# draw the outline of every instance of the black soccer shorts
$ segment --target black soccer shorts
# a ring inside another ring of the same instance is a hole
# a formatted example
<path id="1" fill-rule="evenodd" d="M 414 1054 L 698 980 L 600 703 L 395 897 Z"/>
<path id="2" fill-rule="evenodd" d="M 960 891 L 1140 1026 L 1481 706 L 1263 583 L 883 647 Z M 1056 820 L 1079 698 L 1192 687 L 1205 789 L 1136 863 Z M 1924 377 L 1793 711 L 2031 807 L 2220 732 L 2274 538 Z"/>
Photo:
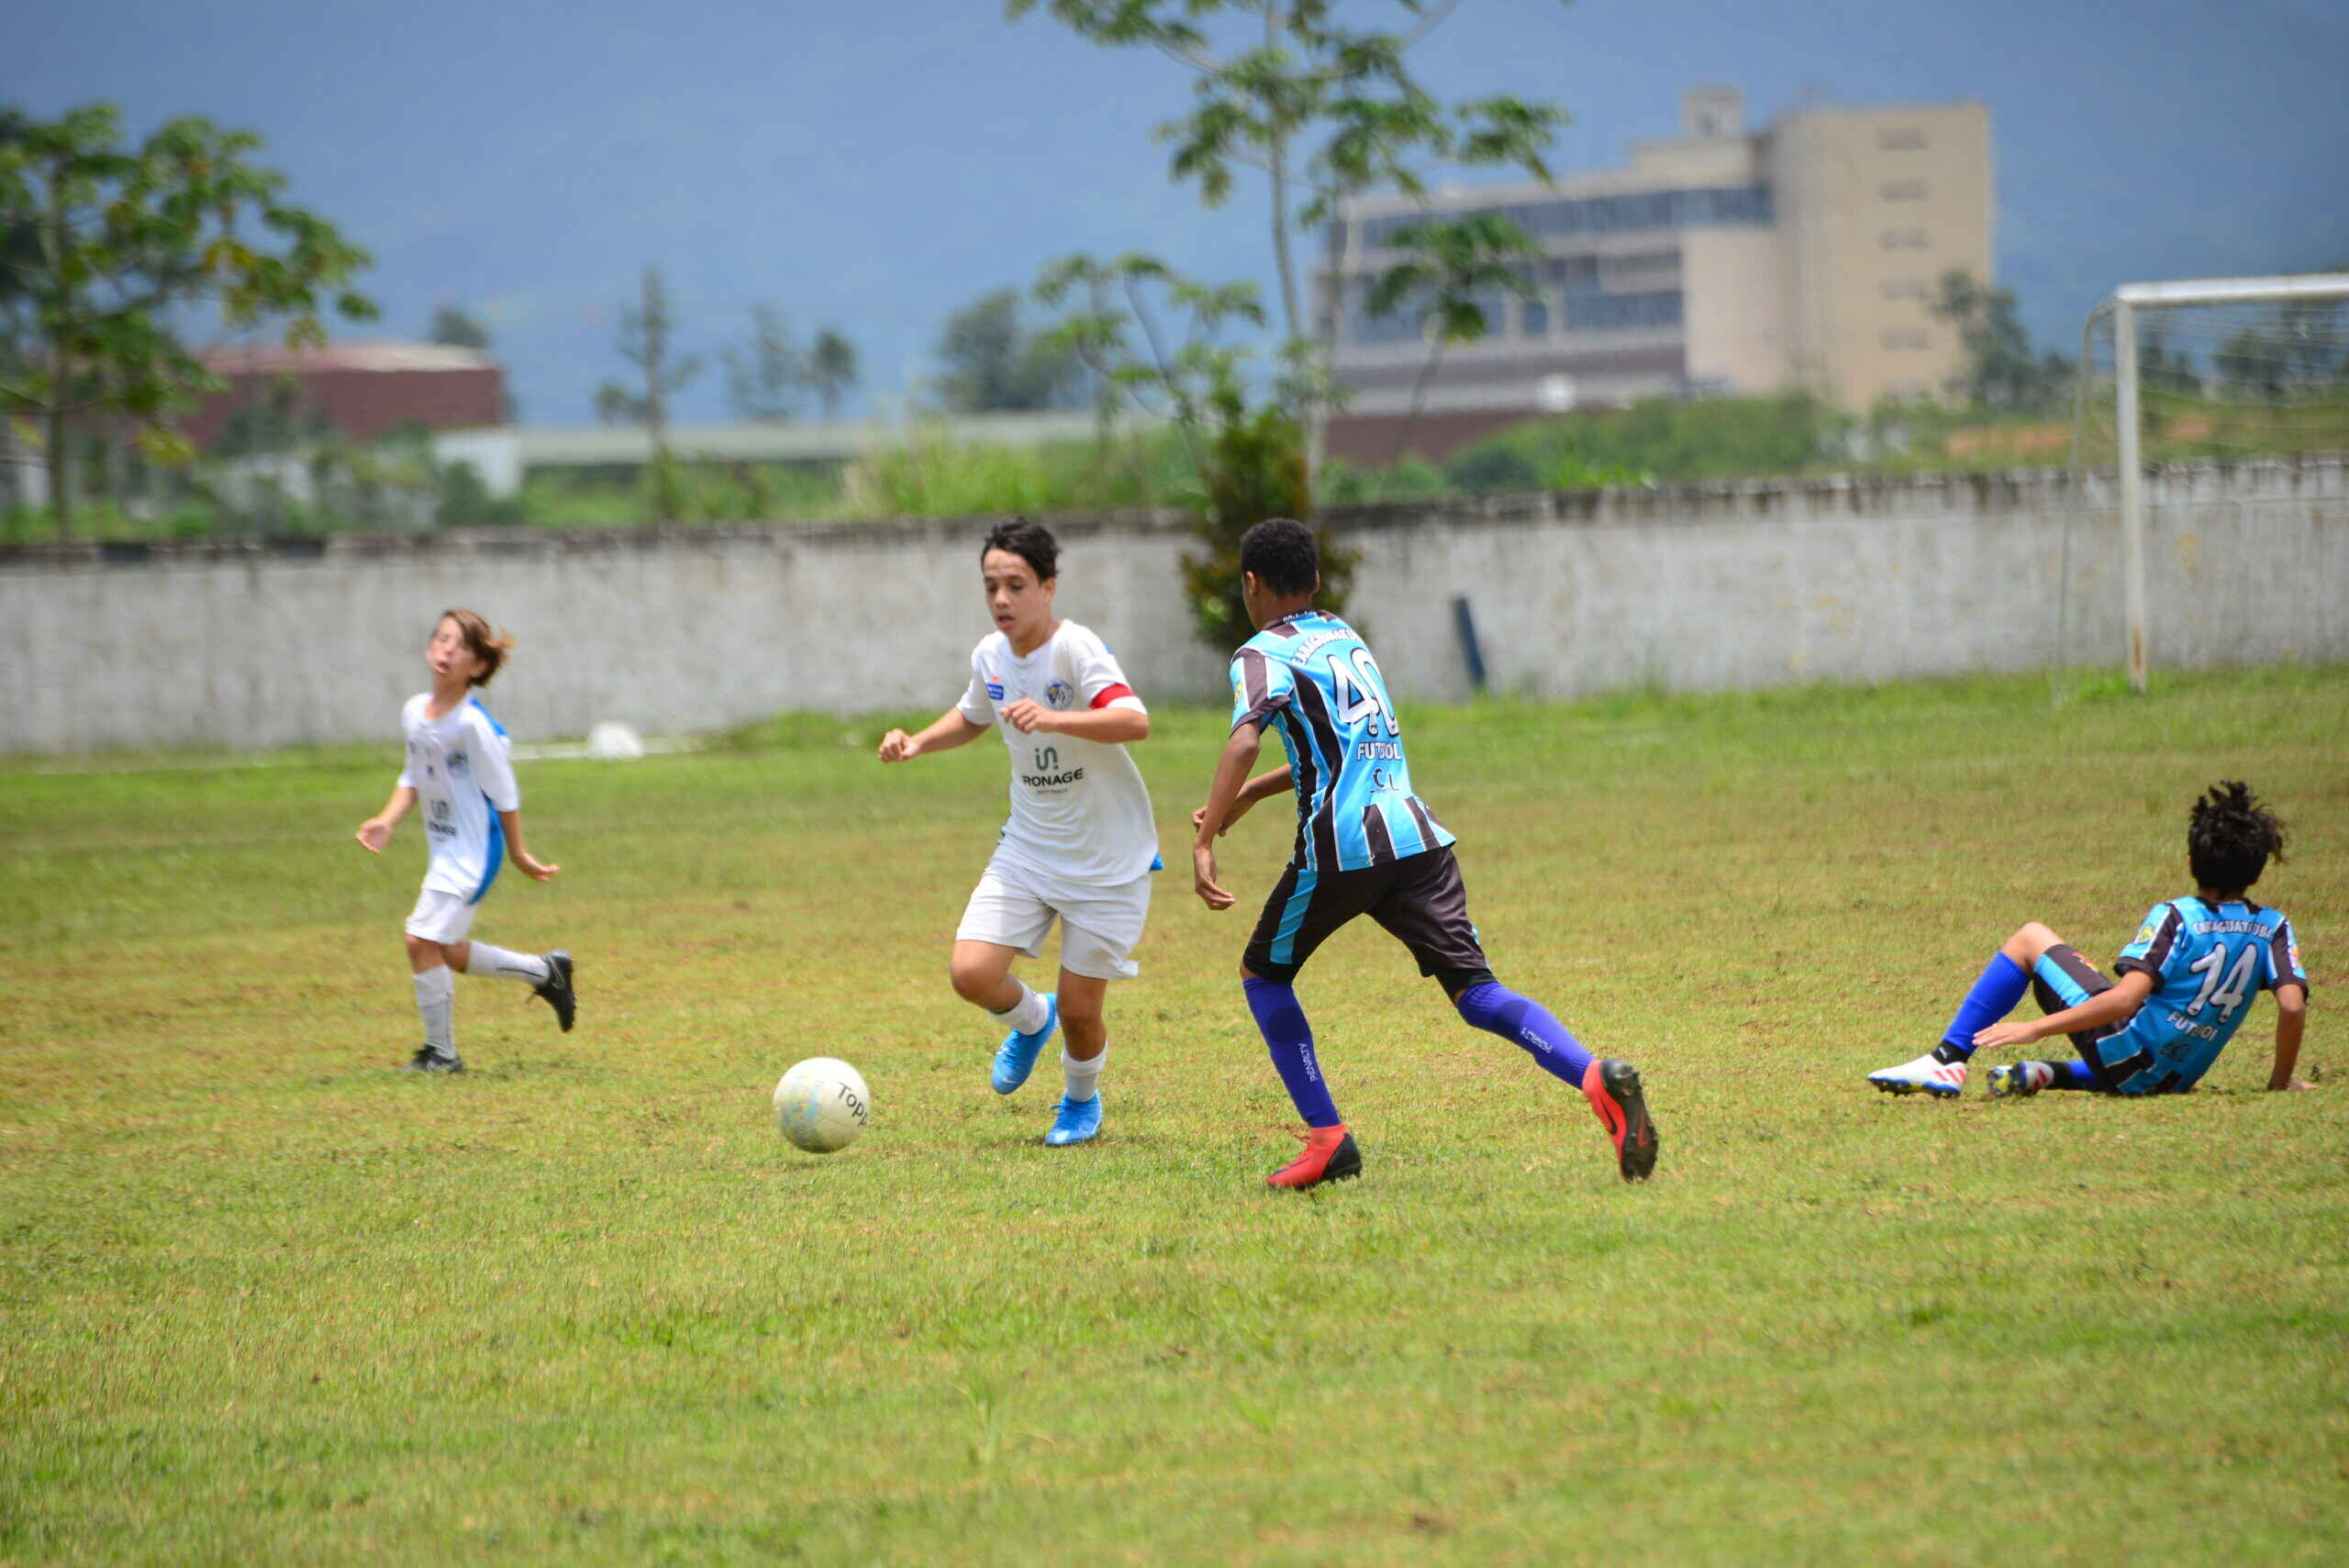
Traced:
<path id="1" fill-rule="evenodd" d="M 1442 976 L 1452 992 L 1490 976 L 1488 962 L 1468 915 L 1464 888 L 1452 848 L 1447 846 L 1356 870 L 1304 870 L 1292 863 L 1271 892 L 1243 955 L 1243 966 L 1255 976 L 1290 982 L 1321 943 L 1351 920 L 1366 914 L 1407 947 L 1424 975 Z"/>

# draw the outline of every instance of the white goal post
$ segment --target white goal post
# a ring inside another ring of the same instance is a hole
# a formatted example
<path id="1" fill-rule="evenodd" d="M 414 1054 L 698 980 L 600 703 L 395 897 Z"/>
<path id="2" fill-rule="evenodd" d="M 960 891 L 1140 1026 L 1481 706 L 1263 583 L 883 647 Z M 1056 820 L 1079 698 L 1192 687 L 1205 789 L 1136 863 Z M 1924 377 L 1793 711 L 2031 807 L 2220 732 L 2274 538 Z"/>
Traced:
<path id="1" fill-rule="evenodd" d="M 2146 690 L 2151 654 L 2148 647 L 2141 405 L 2141 313 L 2187 306 L 2250 306 L 2349 301 L 2349 272 L 2125 284 L 2092 310 L 2085 325 L 2075 413 L 2076 451 L 2085 420 L 2096 337 L 2099 325 L 2110 321 L 2112 342 L 2120 511 L 2123 539 L 2123 568 L 2129 680 L 2133 691 Z"/>

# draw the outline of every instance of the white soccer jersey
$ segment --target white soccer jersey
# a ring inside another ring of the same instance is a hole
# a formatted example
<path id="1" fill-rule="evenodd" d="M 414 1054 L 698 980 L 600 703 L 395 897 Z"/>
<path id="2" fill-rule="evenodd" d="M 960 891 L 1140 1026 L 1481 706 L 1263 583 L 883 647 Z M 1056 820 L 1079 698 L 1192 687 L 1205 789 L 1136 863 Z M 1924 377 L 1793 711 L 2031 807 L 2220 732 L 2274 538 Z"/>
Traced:
<path id="1" fill-rule="evenodd" d="M 957 706 L 970 723 L 997 725 L 1011 757 L 1010 813 L 996 854 L 1043 892 L 1054 885 L 1097 887 L 1129 883 L 1152 870 L 1158 855 L 1155 828 L 1143 778 L 1123 744 L 1096 742 L 1042 729 L 1027 735 L 1000 721 L 1000 709 L 1025 698 L 1059 712 L 1119 706 L 1142 708 L 1110 651 L 1095 633 L 1074 621 L 1063 621 L 1047 642 L 1024 658 L 1017 657 L 1003 633 L 990 634 L 973 651 L 971 683 Z"/>
<path id="2" fill-rule="evenodd" d="M 401 710 L 406 758 L 397 784 L 416 790 L 430 858 L 423 886 L 477 902 L 493 884 L 507 851 L 498 812 L 518 810 L 520 802 L 506 731 L 475 699 L 470 697 L 437 719 L 426 717 L 430 697 L 428 692 L 410 698 Z"/>

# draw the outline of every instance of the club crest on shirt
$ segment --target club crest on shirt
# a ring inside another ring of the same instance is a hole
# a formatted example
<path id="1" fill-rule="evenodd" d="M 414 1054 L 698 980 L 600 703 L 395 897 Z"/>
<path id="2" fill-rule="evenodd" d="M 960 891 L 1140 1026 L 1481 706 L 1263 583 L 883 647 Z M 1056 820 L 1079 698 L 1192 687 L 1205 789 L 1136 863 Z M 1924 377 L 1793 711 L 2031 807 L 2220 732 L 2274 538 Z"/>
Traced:
<path id="1" fill-rule="evenodd" d="M 988 697 L 995 701 L 1002 701 L 1006 694 L 1005 685 L 1001 682 L 990 679 L 986 681 L 985 689 Z"/>
<path id="2" fill-rule="evenodd" d="M 2135 946 L 2150 945 L 2157 935 L 2156 926 L 2150 921 L 2141 927 L 2131 945 Z"/>
<path id="3" fill-rule="evenodd" d="M 1055 679 L 1047 685 L 1044 695 L 1047 706 L 1056 709 L 1067 708 L 1074 698 L 1074 690 L 1067 682 Z"/>

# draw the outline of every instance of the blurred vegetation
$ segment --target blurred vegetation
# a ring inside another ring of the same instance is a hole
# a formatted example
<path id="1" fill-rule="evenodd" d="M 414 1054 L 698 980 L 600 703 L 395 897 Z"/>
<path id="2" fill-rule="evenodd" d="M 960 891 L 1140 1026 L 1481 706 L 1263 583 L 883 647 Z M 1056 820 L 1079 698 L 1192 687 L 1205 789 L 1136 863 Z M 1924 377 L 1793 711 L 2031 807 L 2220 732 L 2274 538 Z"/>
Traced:
<path id="1" fill-rule="evenodd" d="M 1215 494 L 1237 517 L 1303 499 L 1275 430 L 1242 428 L 1260 412 L 1248 408 L 1228 432 L 1209 410 L 1196 452 L 1181 428 L 1120 421 L 1095 438 L 1024 446 L 956 440 L 940 425 L 915 426 L 901 441 L 845 462 L 704 462 L 680 452 L 660 469 L 540 471 L 515 497 L 495 498 L 470 464 L 437 464 L 420 431 L 362 445 L 273 420 L 247 420 L 239 456 L 182 466 L 137 462 L 125 495 L 103 497 L 96 454 L 87 460 L 92 502 L 76 510 L 75 536 L 108 540 L 440 528 L 623 528 L 648 525 L 662 508 L 683 524 L 763 521 L 828 523 L 901 517 L 1175 509 L 1204 517 Z M 1451 496 L 1843 473 L 1896 475 L 2062 466 L 2072 461 L 2071 418 L 1927 402 L 1888 402 L 1859 417 L 1793 396 L 1641 405 L 1532 418 L 1458 450 L 1441 464 L 1417 453 L 1383 466 L 1329 461 L 1317 486 L 1321 506 L 1439 502 Z M 2147 389 L 2148 461 L 2236 460 L 2254 455 L 2349 451 L 2349 386 L 2291 401 L 2197 387 Z M 0 544 L 39 543 L 59 538 L 50 516 L 21 507 L 0 511 Z M 2107 468 L 2113 462 L 2110 426 L 2091 410 L 2084 462 Z"/>

